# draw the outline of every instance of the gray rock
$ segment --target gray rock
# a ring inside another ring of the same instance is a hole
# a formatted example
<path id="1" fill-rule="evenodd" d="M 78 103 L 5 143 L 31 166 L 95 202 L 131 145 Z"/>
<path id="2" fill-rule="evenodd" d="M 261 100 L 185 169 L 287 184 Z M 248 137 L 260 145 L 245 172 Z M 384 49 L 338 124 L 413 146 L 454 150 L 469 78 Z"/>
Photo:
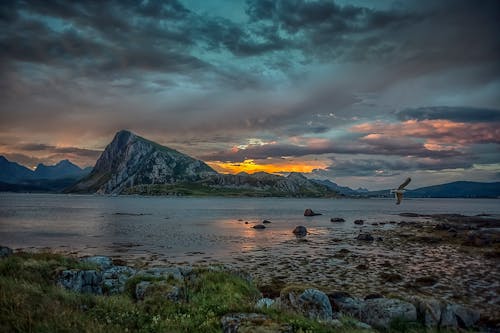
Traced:
<path id="1" fill-rule="evenodd" d="M 179 281 L 183 281 L 183 275 L 180 268 L 178 267 L 152 267 L 154 268 L 149 268 L 141 270 L 137 272 L 137 275 L 140 275 L 154 277 L 160 277 L 166 279 L 172 278 Z"/>
<path id="2" fill-rule="evenodd" d="M 102 273 L 98 271 L 94 270 L 63 270 L 58 279 L 58 284 L 69 290 L 82 293 L 102 294 Z"/>
<path id="3" fill-rule="evenodd" d="M 297 226 L 293 231 L 293 233 L 297 236 L 306 236 L 307 234 L 307 228 L 303 226 Z"/>
<path id="4" fill-rule="evenodd" d="M 146 292 L 148 288 L 151 284 L 151 282 L 147 281 L 142 281 L 138 283 L 137 282 L 135 289 L 135 298 L 138 300 L 144 300 L 146 293 Z"/>
<path id="5" fill-rule="evenodd" d="M 476 310 L 471 309 L 457 304 L 447 304 L 440 310 L 442 311 L 440 327 L 445 328 L 462 328 L 467 329 L 472 327 L 479 321 L 480 317 L 480 313 Z"/>
<path id="6" fill-rule="evenodd" d="M 130 267 L 126 266 L 114 266 L 104 271 L 102 275 L 103 279 L 103 285 L 109 294 L 113 294 L 120 293 L 124 291 L 125 285 L 128 279 L 133 276 L 136 272 L 136 270 Z"/>
<path id="7" fill-rule="evenodd" d="M 171 301 L 176 302 L 180 301 L 181 297 L 181 291 L 179 287 L 170 284 L 166 281 L 158 281 L 154 282 L 146 281 L 141 281 L 136 285 L 135 292 L 135 296 L 137 300 L 142 300 L 149 295 L 154 292 L 158 295 L 159 294 L 167 300 Z"/>
<path id="8" fill-rule="evenodd" d="M 92 256 L 90 257 L 86 257 L 81 259 L 82 262 L 98 265 L 100 269 L 104 270 L 109 268 L 112 267 L 113 263 L 111 258 L 106 256 Z"/>
<path id="9" fill-rule="evenodd" d="M 329 321 L 333 319 L 333 313 L 331 305 L 327 295 L 321 291 L 314 289 L 308 289 L 302 292 L 298 291 L 287 291 L 280 294 L 279 302 L 282 309 L 289 310 L 300 313 L 309 318 L 324 321 Z"/>
<path id="10" fill-rule="evenodd" d="M 456 317 L 452 308 L 451 305 L 447 304 L 441 309 L 441 312 L 440 327 L 447 328 L 454 328 L 458 327 L 458 323 Z"/>
<path id="11" fill-rule="evenodd" d="M 316 289 L 306 289 L 299 297 L 300 306 L 303 310 L 302 311 L 306 316 L 310 318 L 325 321 L 333 320 L 332 319 L 333 314 L 331 305 L 327 295 L 323 292 Z"/>
<path id="12" fill-rule="evenodd" d="M 256 306 L 257 309 L 268 308 L 274 305 L 275 303 L 276 302 L 272 299 L 268 298 L 262 298 L 257 301 Z"/>
<path id="13" fill-rule="evenodd" d="M 398 299 L 380 298 L 376 299 L 370 299 L 365 301 L 361 312 L 360 320 L 374 327 L 388 329 L 391 323 L 394 319 L 398 318 L 410 321 L 417 321 L 417 310 L 413 304 Z"/>
<path id="14" fill-rule="evenodd" d="M 434 328 L 438 327 L 441 319 L 441 307 L 442 307 L 440 302 L 434 299 L 424 299 L 416 296 L 409 299 L 410 302 L 416 307 L 417 311 L 417 317 L 420 318 L 424 325 L 429 328 Z"/>
<path id="15" fill-rule="evenodd" d="M 0 258 L 9 256 L 13 254 L 13 250 L 12 249 L 8 247 L 0 246 Z"/>
<path id="16" fill-rule="evenodd" d="M 361 313 L 364 305 L 364 301 L 362 299 L 348 296 L 346 297 L 340 293 L 338 298 L 336 295 L 331 295 L 330 300 L 335 310 L 339 311 L 344 314 L 357 318 L 361 318 Z"/>

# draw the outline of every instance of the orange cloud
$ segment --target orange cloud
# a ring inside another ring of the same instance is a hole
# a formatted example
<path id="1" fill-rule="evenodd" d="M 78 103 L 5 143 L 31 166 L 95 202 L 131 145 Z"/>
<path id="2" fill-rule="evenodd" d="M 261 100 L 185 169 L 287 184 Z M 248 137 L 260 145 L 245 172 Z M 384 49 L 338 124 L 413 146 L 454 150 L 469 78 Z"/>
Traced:
<path id="1" fill-rule="evenodd" d="M 410 120 L 399 123 L 392 124 L 383 122 L 367 123 L 360 124 L 350 128 L 353 132 L 368 133 L 363 139 L 369 140 L 383 138 L 412 137 L 425 139 L 425 147 L 430 150 L 441 150 L 451 146 L 456 147 L 474 143 L 484 143 L 491 142 L 500 143 L 500 127 L 498 123 L 471 123 L 455 122 L 448 120 Z"/>
<path id="2" fill-rule="evenodd" d="M 257 162 L 251 159 L 247 159 L 242 162 L 235 163 L 231 162 L 205 162 L 210 166 L 220 173 L 227 173 L 236 174 L 240 172 L 245 172 L 251 174 L 256 172 L 279 173 L 297 172 L 308 173 L 315 169 L 325 169 L 329 164 L 325 162 L 316 160 L 308 161 L 289 161 L 285 160 L 281 161 L 276 161 L 268 163 Z"/>

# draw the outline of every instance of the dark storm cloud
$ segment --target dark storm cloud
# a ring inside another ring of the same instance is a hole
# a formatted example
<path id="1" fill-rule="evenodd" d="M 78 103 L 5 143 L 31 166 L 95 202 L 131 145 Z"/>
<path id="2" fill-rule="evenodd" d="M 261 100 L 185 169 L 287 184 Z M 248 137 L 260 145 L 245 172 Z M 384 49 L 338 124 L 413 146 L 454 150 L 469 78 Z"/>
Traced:
<path id="1" fill-rule="evenodd" d="M 235 151 L 230 150 L 202 156 L 203 159 L 211 161 L 225 161 L 238 162 L 248 159 L 264 159 L 268 157 L 299 157 L 309 155 L 340 154 L 369 155 L 408 156 L 423 157 L 437 159 L 441 158 L 444 159 L 457 156 L 463 156 L 462 152 L 453 149 L 445 150 L 432 150 L 426 149 L 422 143 L 410 140 L 395 140 L 394 138 L 382 139 L 372 140 L 341 140 L 333 141 L 323 140 L 319 143 L 315 143 L 307 145 L 277 144 L 251 145 L 246 148 Z"/>
<path id="2" fill-rule="evenodd" d="M 382 159 L 351 158 L 347 159 L 335 158 L 330 166 L 323 170 L 314 170 L 313 173 L 318 175 L 335 177 L 354 176 L 369 176 L 388 177 L 417 170 L 438 170 L 462 168 L 471 168 L 473 165 L 468 158 L 458 157 L 443 159 L 429 159 L 415 158 L 393 159 L 390 158 Z"/>
<path id="3" fill-rule="evenodd" d="M 468 107 L 437 107 L 426 107 L 405 109 L 397 113 L 398 118 L 401 120 L 436 120 L 440 119 L 458 122 L 500 122 L 500 110 L 496 109 L 491 109 Z"/>
<path id="4" fill-rule="evenodd" d="M 20 144 L 13 146 L 16 149 L 26 152 L 44 152 L 50 154 L 69 154 L 84 157 L 96 158 L 103 152 L 98 150 L 84 149 L 76 147 L 59 147 L 51 145 L 35 143 L 27 143 L 23 144 Z"/>

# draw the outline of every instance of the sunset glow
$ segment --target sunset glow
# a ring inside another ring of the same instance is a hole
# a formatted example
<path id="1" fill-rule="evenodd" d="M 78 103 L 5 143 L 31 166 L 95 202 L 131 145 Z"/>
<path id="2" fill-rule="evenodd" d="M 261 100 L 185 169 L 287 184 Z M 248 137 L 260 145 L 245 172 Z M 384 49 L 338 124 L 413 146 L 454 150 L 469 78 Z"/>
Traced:
<path id="1" fill-rule="evenodd" d="M 206 163 L 220 173 L 227 173 L 236 174 L 241 172 L 245 172 L 251 174 L 258 172 L 264 172 L 278 174 L 293 172 L 309 173 L 316 169 L 325 169 L 328 165 L 328 163 L 319 161 L 304 161 L 288 162 L 285 160 L 282 162 L 276 162 L 269 163 L 257 162 L 251 159 L 247 159 L 240 163 L 226 162 L 208 162 Z"/>

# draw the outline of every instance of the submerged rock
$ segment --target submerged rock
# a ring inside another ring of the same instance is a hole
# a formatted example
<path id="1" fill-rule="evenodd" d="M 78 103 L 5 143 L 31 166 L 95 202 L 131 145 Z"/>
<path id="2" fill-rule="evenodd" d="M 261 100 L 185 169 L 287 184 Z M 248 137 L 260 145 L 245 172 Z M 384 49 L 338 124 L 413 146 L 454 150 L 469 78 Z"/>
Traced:
<path id="1" fill-rule="evenodd" d="M 343 218 L 337 217 L 336 218 L 332 218 L 331 217 L 330 222 L 338 223 L 343 222 L 345 222 L 345 219 Z"/>
<path id="2" fill-rule="evenodd" d="M 293 233 L 297 236 L 306 236 L 307 234 L 307 228 L 303 226 L 297 226 L 293 231 Z"/>
<path id="3" fill-rule="evenodd" d="M 368 241 L 370 242 L 374 241 L 374 237 L 369 233 L 361 233 L 355 238 L 358 240 L 364 241 Z"/>
<path id="4" fill-rule="evenodd" d="M 365 224 L 364 223 L 364 220 L 360 219 L 358 219 L 354 221 L 354 224 L 361 225 Z"/>
<path id="5" fill-rule="evenodd" d="M 305 210 L 304 215 L 305 216 L 312 216 L 323 215 L 320 213 L 316 213 L 312 211 L 313 210 L 309 208 Z"/>
<path id="6" fill-rule="evenodd" d="M 271 221 L 267 220 L 263 220 L 262 223 L 264 224 L 268 224 L 273 223 Z"/>
<path id="7" fill-rule="evenodd" d="M 265 229 L 266 227 L 266 226 L 262 224 L 259 224 L 255 225 L 251 228 L 258 229 Z"/>

